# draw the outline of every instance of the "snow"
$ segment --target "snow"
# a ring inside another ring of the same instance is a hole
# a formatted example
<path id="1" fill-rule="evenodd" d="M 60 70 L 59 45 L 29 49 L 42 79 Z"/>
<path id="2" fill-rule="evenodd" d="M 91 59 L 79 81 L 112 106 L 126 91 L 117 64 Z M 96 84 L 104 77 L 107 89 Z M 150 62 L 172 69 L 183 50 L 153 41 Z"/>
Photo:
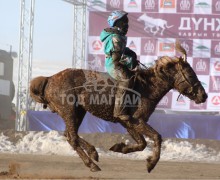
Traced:
<path id="1" fill-rule="evenodd" d="M 72 156 L 78 156 L 77 154 L 67 142 L 65 137 L 57 131 L 50 131 L 49 133 L 39 132 L 29 132 L 21 139 L 15 143 L 9 141 L 9 138 L 2 133 L 0 136 L 0 153 L 27 154 L 55 155 Z M 161 155 L 161 161 L 175 161 L 182 162 L 184 161 L 199 162 L 220 163 L 220 152 L 216 152 L 216 150 L 209 148 L 202 144 L 198 144 L 194 145 L 187 141 L 182 141 L 178 142 L 170 139 L 168 139 L 163 142 L 162 146 Z M 151 148 L 147 147 L 144 151 L 125 154 L 117 153 L 109 151 L 105 151 L 99 148 L 96 148 L 98 152 L 101 157 L 106 157 L 123 158 L 137 160 L 142 160 L 147 158 L 152 152 Z M 126 144 L 129 144 L 129 140 L 126 140 Z"/>

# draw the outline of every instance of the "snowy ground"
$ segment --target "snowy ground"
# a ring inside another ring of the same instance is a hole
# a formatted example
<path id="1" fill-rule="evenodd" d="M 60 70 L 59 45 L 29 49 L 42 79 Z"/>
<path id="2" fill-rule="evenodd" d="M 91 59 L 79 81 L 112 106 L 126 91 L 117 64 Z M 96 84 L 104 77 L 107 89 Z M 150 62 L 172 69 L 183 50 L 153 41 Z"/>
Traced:
<path id="1" fill-rule="evenodd" d="M 12 138 L 12 132 L 5 135 L 1 132 L 0 139 L 0 153 L 27 154 L 52 155 L 73 156 L 78 156 L 75 151 L 73 151 L 69 144 L 66 141 L 65 137 L 60 133 L 56 131 L 52 131 L 47 133 L 43 132 L 28 132 L 24 134 L 16 132 L 14 135 L 14 138 Z M 206 145 L 202 144 L 203 140 L 196 144 L 194 141 L 190 142 L 185 140 L 167 139 L 163 141 L 161 156 L 161 161 L 168 161 L 201 162 L 220 163 L 220 147 L 220 141 L 214 141 L 219 143 L 219 144 L 214 146 L 210 147 Z M 147 147 L 144 151 L 127 154 L 116 153 L 109 151 L 104 147 L 95 145 L 100 156 L 101 157 L 108 157 L 123 158 L 137 160 L 147 159 L 146 158 L 151 152 L 151 148 Z M 87 138 L 92 136 L 87 134 L 84 138 L 93 144 L 94 141 L 96 145 L 99 140 L 99 144 L 104 143 L 100 140 L 103 135 L 101 133 L 98 139 L 97 136 L 93 136 L 93 140 Z M 126 143 L 131 143 L 129 137 L 125 135 L 121 135 L 121 141 L 124 141 Z M 115 143 L 113 139 L 111 139 L 109 145 L 110 147 Z M 109 140 L 111 135 L 107 134 Z M 104 141 L 107 139 L 105 134 Z M 118 136 L 120 142 L 119 134 Z"/>

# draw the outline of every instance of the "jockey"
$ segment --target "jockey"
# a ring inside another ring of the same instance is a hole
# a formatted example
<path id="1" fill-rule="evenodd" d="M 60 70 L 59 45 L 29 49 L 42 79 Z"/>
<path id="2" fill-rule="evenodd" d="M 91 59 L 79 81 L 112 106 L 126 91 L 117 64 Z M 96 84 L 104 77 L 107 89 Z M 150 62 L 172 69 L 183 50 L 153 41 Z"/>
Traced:
<path id="1" fill-rule="evenodd" d="M 126 48 L 127 39 L 126 35 L 129 27 L 128 23 L 129 21 L 127 17 L 128 13 L 124 11 L 119 11 L 117 10 L 112 12 L 108 18 L 108 24 L 110 27 L 103 30 L 100 36 L 102 42 L 104 42 L 104 51 L 106 55 L 105 66 L 110 76 L 115 79 L 119 81 L 119 87 L 116 93 L 115 100 L 114 117 L 118 117 L 122 120 L 129 120 L 130 117 L 127 112 L 128 110 L 125 103 L 123 103 L 126 95 L 127 90 L 125 89 L 133 88 L 133 80 L 132 76 L 134 75 L 134 70 L 138 63 L 136 53 L 127 47 Z"/>

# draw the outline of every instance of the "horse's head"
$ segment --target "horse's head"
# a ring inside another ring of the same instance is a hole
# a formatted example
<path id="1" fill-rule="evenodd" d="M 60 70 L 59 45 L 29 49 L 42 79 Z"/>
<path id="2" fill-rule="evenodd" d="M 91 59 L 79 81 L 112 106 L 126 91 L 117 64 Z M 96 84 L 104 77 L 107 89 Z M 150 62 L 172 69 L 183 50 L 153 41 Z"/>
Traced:
<path id="1" fill-rule="evenodd" d="M 189 63 L 182 58 L 179 58 L 179 62 L 177 62 L 175 67 L 176 67 L 177 72 L 175 76 L 174 77 L 174 88 L 180 92 L 182 94 L 186 96 L 190 99 L 194 101 L 198 104 L 200 103 L 204 103 L 208 97 L 203 86 L 202 85 L 197 76 L 192 68 Z"/>
<path id="2" fill-rule="evenodd" d="M 182 52 L 184 56 L 182 57 L 175 57 L 173 58 L 166 56 L 161 57 L 156 63 L 154 70 L 156 75 L 160 78 L 167 82 L 170 87 L 175 89 L 182 94 L 186 96 L 190 99 L 194 101 L 198 104 L 200 103 L 204 103 L 208 97 L 203 87 L 196 74 L 190 65 L 186 60 L 186 52 L 184 48 L 177 42 L 176 47 L 177 51 Z"/>
<path id="3" fill-rule="evenodd" d="M 147 15 L 145 14 L 141 15 L 137 20 L 138 21 L 146 21 L 147 17 Z"/>

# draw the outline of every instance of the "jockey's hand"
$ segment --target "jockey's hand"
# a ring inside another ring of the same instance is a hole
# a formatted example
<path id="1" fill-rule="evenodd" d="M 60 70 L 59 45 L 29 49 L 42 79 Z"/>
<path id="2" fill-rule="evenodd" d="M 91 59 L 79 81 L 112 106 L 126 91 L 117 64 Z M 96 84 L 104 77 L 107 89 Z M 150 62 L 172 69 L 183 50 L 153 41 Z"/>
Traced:
<path id="1" fill-rule="evenodd" d="M 130 71 L 136 72 L 138 70 L 138 66 L 135 67 L 135 68 Z"/>
<path id="2" fill-rule="evenodd" d="M 136 59 L 135 62 L 134 64 L 133 62 L 133 64 L 135 68 L 134 68 L 130 71 L 135 71 L 133 72 L 138 71 L 138 70 L 140 66 L 140 61 Z"/>

